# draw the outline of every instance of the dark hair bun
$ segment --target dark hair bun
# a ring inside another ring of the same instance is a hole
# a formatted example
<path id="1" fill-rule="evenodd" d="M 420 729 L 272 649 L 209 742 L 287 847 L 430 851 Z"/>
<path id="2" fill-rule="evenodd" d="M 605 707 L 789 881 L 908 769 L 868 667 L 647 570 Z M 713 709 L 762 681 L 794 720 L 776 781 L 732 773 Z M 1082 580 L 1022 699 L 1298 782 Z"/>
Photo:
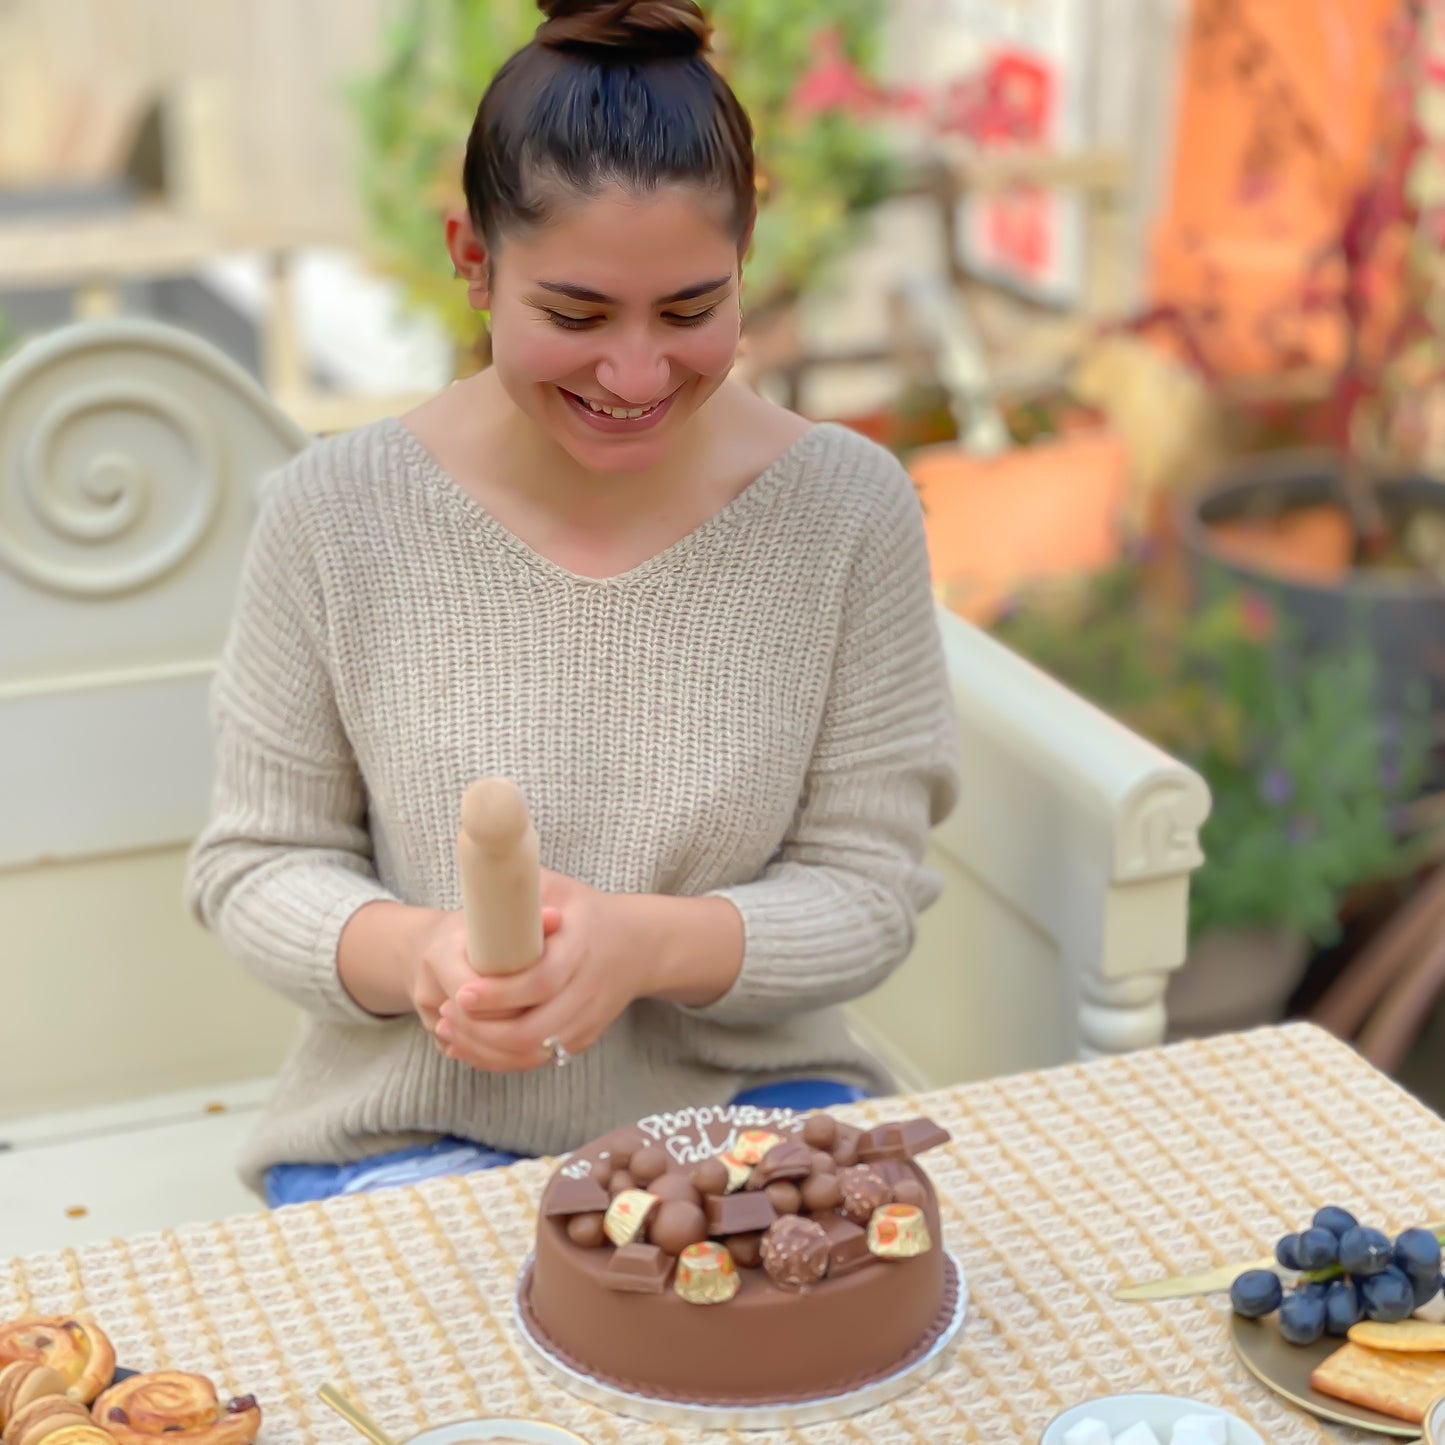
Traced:
<path id="1" fill-rule="evenodd" d="M 711 31 L 705 16 L 695 0 L 538 0 L 539 7 L 548 18 L 538 29 L 536 43 L 549 48 L 572 51 L 611 51 L 617 59 L 694 56 L 707 51 Z"/>

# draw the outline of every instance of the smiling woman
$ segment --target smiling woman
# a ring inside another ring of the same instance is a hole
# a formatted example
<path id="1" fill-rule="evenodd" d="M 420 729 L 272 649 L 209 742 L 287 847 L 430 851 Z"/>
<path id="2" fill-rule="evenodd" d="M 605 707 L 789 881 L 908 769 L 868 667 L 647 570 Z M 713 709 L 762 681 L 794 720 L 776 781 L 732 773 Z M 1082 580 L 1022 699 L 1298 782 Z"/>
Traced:
<path id="1" fill-rule="evenodd" d="M 312 447 L 269 487 L 214 692 L 215 812 L 191 859 L 192 905 L 242 963 L 312 1015 L 243 1165 L 246 1178 L 278 1203 L 564 1150 L 643 1114 L 740 1098 L 782 1106 L 830 1105 L 891 1082 L 846 1030 L 838 1005 L 878 985 L 908 953 L 916 916 L 939 892 L 922 862 L 928 836 L 956 799 L 955 731 L 915 491 L 893 458 L 849 430 L 810 424 L 729 380 L 740 331 L 741 266 L 755 212 L 750 124 L 707 56 L 707 24 L 693 0 L 544 0 L 545 22 L 481 98 L 463 169 L 466 205 L 447 219 L 445 241 L 473 306 L 491 313 L 494 364 L 406 415 Z M 541 842 L 544 950 L 538 963 L 510 977 L 478 977 L 468 964 L 453 842 L 462 791 L 479 774 L 505 774 L 522 786 Z"/>

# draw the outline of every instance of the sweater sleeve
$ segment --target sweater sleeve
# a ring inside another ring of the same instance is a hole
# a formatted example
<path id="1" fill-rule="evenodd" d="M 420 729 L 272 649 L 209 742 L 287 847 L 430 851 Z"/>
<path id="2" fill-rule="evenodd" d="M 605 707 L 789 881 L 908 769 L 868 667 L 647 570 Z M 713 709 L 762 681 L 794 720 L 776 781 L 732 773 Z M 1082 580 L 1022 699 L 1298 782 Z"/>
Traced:
<path id="1" fill-rule="evenodd" d="M 855 550 L 827 700 L 796 815 L 782 846 L 758 879 L 712 892 L 733 901 L 744 921 L 745 949 L 741 971 L 728 993 L 706 1007 L 684 1010 L 696 1017 L 737 1025 L 759 1023 L 845 1001 L 875 988 L 904 960 L 912 946 L 917 914 L 937 899 L 941 883 L 922 863 L 930 832 L 955 806 L 959 783 L 955 716 L 934 608 L 921 509 L 908 478 L 899 475 Z"/>
<path id="2" fill-rule="evenodd" d="M 366 820 L 367 793 L 338 712 L 324 647 L 325 611 L 316 558 L 306 545 L 306 520 L 288 485 L 289 469 L 272 482 L 247 550 L 231 626 L 210 695 L 213 777 L 210 815 L 190 854 L 185 893 L 191 911 L 253 976 L 315 1017 L 354 1023 L 385 1023 L 352 1001 L 337 973 L 336 950 L 343 925 L 361 905 L 391 896 L 376 878 Z"/>

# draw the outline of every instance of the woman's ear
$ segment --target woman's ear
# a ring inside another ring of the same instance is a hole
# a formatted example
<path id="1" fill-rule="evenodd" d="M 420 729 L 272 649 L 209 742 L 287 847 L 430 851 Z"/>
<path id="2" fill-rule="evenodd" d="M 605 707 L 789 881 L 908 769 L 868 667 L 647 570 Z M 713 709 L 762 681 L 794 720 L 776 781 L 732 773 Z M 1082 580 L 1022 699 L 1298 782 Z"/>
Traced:
<path id="1" fill-rule="evenodd" d="M 445 222 L 445 235 L 447 248 L 452 260 L 455 274 L 466 283 L 469 302 L 476 310 L 489 310 L 491 305 L 490 286 L 490 258 L 484 244 L 476 233 L 469 215 L 463 208 L 448 211 Z"/>

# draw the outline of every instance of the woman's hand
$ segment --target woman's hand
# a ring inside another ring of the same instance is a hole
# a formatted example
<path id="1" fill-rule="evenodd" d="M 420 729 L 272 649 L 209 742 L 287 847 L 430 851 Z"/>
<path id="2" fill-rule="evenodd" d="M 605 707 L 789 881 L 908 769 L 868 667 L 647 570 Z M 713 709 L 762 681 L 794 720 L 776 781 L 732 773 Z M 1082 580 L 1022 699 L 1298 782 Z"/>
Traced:
<path id="1" fill-rule="evenodd" d="M 459 910 L 440 914 L 422 936 L 417 954 L 412 966 L 409 993 L 412 1006 L 427 1031 L 436 1035 L 447 1002 L 481 977 L 472 967 L 467 957 L 467 932 L 465 914 Z M 542 926 L 544 940 L 560 925 L 561 915 L 555 907 L 543 907 Z"/>
<path id="2" fill-rule="evenodd" d="M 635 998 L 645 995 L 651 983 L 651 964 L 657 952 L 646 895 L 605 893 L 566 876 L 544 870 L 541 893 L 545 920 L 552 919 L 540 962 L 516 974 L 463 977 L 455 968 L 456 947 L 450 939 L 437 949 L 436 989 L 446 991 L 434 1033 L 448 1056 L 490 1073 L 526 1070 L 554 1062 L 548 1040 L 556 1040 L 572 1055 L 592 1046 Z"/>

